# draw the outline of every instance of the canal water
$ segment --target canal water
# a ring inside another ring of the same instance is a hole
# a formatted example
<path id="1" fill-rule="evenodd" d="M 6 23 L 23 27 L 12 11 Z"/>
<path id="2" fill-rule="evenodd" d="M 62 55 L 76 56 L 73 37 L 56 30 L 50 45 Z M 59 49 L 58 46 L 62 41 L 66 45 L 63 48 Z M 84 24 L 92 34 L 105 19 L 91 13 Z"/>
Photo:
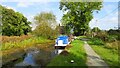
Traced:
<path id="1" fill-rule="evenodd" d="M 35 66 L 44 67 L 57 55 L 61 53 L 64 49 L 57 49 L 53 48 L 53 49 L 47 51 L 47 50 L 36 48 L 38 47 L 31 47 L 25 50 L 25 55 L 20 57 L 23 57 L 17 60 L 14 62 L 12 60 L 12 63 L 9 62 L 8 64 L 4 65 L 3 64 L 3 68 L 9 68 L 9 65 L 15 67 L 34 67 Z M 51 46 L 50 48 L 54 47 L 55 46 Z M 17 61 L 17 63 L 15 62 Z M 13 65 L 10 65 L 11 64 Z"/>

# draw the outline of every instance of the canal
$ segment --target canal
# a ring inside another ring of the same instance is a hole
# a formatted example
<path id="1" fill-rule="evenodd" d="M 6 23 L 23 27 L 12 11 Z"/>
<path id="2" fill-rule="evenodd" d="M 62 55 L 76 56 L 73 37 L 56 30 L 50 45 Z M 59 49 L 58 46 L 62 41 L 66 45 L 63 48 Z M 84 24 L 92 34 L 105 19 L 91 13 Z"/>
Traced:
<path id="1" fill-rule="evenodd" d="M 22 57 L 17 58 L 17 59 L 6 63 L 2 65 L 2 68 L 19 67 L 34 67 L 35 66 L 44 67 L 57 55 L 61 53 L 64 49 L 55 49 L 54 44 L 45 45 L 39 44 L 36 45 L 28 48 L 26 48 L 21 56 Z M 14 54 L 13 56 L 17 56 L 17 53 L 16 55 Z"/>

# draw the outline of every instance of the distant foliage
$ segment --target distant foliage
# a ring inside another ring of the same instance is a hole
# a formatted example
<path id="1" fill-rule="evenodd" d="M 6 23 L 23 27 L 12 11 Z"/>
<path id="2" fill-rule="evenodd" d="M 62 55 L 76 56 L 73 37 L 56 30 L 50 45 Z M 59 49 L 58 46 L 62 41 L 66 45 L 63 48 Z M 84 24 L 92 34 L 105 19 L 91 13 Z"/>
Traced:
<path id="1" fill-rule="evenodd" d="M 95 27 L 92 29 L 89 28 L 85 33 L 86 36 L 90 38 L 91 37 L 97 37 L 105 32 L 101 30 L 97 27 Z"/>
<path id="2" fill-rule="evenodd" d="M 27 21 L 27 18 L 23 16 L 24 15 L 18 12 L 16 12 L 12 9 L 7 9 L 7 8 L 0 5 L 0 9 L 3 9 L 1 10 L 2 14 L 1 12 L 2 18 L 2 24 L 1 22 L 2 30 L 2 35 L 13 36 L 19 36 L 23 34 L 27 35 L 27 33 L 31 31 L 31 27 L 30 26 L 31 22 Z"/>
<path id="3" fill-rule="evenodd" d="M 118 40 L 120 40 L 120 30 L 117 29 L 117 30 L 110 29 L 107 33 L 111 36 L 113 36 Z"/>

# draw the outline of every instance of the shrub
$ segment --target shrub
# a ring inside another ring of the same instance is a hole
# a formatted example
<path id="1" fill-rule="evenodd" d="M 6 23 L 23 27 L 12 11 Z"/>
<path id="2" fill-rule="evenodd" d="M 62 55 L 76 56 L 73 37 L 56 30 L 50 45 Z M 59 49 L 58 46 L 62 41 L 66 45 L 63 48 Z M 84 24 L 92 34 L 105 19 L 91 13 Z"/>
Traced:
<path id="1" fill-rule="evenodd" d="M 106 41 L 108 35 L 107 32 L 104 31 L 100 31 L 100 33 L 99 31 L 95 37 L 99 38 L 104 41 Z"/>
<path id="2" fill-rule="evenodd" d="M 57 31 L 48 26 L 46 25 L 48 24 L 43 24 L 41 27 L 41 25 L 36 27 L 36 28 L 33 32 L 34 35 L 43 37 L 49 39 L 55 39 L 53 38 L 57 35 Z"/>
<path id="3" fill-rule="evenodd" d="M 101 39 L 97 38 L 92 38 L 89 43 L 89 44 L 94 45 L 104 45 L 104 43 Z"/>
<path id="4" fill-rule="evenodd" d="M 117 36 L 116 39 L 119 40 L 120 40 L 120 30 L 116 30 L 110 29 L 107 33 L 110 35 L 114 35 L 115 36 L 116 35 Z"/>
<path id="5" fill-rule="evenodd" d="M 117 38 L 117 36 L 115 35 L 108 35 L 107 38 L 107 42 L 114 42 Z"/>

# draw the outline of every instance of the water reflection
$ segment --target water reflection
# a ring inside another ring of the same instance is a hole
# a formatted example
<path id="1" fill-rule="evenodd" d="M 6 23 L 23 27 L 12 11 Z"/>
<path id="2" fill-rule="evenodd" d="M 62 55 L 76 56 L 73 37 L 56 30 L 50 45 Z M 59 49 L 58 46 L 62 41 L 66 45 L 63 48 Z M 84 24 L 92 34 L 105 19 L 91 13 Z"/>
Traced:
<path id="1" fill-rule="evenodd" d="M 27 53 L 23 61 L 17 64 L 14 65 L 17 66 L 30 66 L 28 65 L 33 66 L 37 66 L 37 64 L 36 64 L 34 56 L 38 54 L 36 53 L 40 53 L 39 52 L 37 48 L 31 48 L 27 50 L 26 49 L 26 53 Z"/>
<path id="2" fill-rule="evenodd" d="M 35 61 L 33 57 L 33 54 L 32 53 L 28 53 L 23 62 L 26 64 L 34 66 L 35 65 Z"/>
<path id="3" fill-rule="evenodd" d="M 17 64 L 14 65 L 17 66 L 45 66 L 53 57 L 57 55 L 57 53 L 55 53 L 55 50 L 47 51 L 41 49 L 33 48 L 29 48 L 31 49 L 27 49 L 26 52 L 27 53 L 23 61 Z"/>
<path id="4" fill-rule="evenodd" d="M 55 49 L 55 54 L 59 54 L 65 49 Z"/>
<path id="5" fill-rule="evenodd" d="M 32 47 L 25 50 L 26 53 L 27 54 L 21 57 L 24 58 L 19 60 L 21 61 L 15 60 L 17 61 L 12 61 L 10 62 L 14 62 L 10 64 L 10 63 L 6 65 L 4 65 L 4 67 L 7 66 L 9 67 L 5 67 L 8 68 L 10 67 L 8 66 L 14 66 L 12 67 L 16 66 L 14 67 L 19 66 L 23 66 L 21 67 L 25 66 L 23 67 L 33 66 L 37 66 L 41 67 L 45 66 L 57 55 L 61 53 L 64 49 L 53 49 L 55 48 L 51 46 L 50 48 L 54 48 L 49 50 L 43 49 L 45 50 L 41 49 L 40 49 L 36 47 Z"/>

